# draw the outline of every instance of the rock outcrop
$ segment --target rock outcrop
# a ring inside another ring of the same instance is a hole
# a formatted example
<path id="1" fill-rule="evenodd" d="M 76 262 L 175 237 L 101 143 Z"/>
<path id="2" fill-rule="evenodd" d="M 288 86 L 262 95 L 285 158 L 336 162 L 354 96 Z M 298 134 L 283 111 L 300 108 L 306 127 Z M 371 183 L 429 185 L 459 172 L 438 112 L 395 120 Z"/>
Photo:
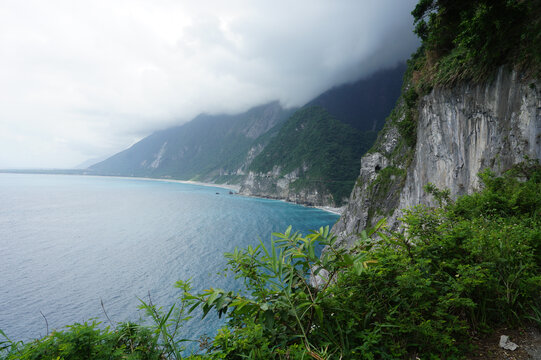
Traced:
<path id="1" fill-rule="evenodd" d="M 299 180 L 301 169 L 297 169 L 285 175 L 281 175 L 280 166 L 275 166 L 271 172 L 265 173 L 261 173 L 249 172 L 241 185 L 239 193 L 243 195 L 262 197 L 273 199 L 279 199 L 294 203 L 312 206 L 336 206 L 331 194 L 309 185 L 304 185 L 296 188 L 295 182 Z"/>
<path id="2" fill-rule="evenodd" d="M 525 80 L 515 71 L 510 72 L 501 68 L 493 81 L 478 85 L 464 84 L 450 88 L 437 88 L 419 100 L 416 144 L 414 148 L 408 147 L 400 136 L 396 125 L 404 119 L 404 104 L 399 104 L 390 123 L 386 125 L 372 151 L 362 158 L 360 174 L 345 211 L 333 230 L 346 243 L 363 229 L 371 226 L 382 217 L 388 217 L 390 225 L 396 224 L 400 214 L 399 210 L 421 204 L 434 205 L 434 201 L 423 189 L 427 183 L 432 183 L 439 188 L 449 188 L 452 198 L 469 193 L 479 188 L 478 172 L 488 168 L 499 174 L 526 158 L 541 159 L 541 80 Z"/>

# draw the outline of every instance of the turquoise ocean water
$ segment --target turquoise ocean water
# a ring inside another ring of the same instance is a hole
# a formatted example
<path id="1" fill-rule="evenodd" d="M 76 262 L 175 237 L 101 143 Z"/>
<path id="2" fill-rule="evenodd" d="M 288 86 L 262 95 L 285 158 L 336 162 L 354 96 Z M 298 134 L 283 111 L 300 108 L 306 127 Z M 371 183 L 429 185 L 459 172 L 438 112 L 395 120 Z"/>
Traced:
<path id="1" fill-rule="evenodd" d="M 29 340 L 46 334 L 46 325 L 40 311 L 46 316 L 50 330 L 94 318 L 106 322 L 100 303 L 101 298 L 112 321 L 138 320 L 143 314 L 138 310 L 139 298 L 148 299 L 149 292 L 154 303 L 166 306 L 172 304 L 178 295 L 173 286 L 176 281 L 190 279 L 195 289 L 214 288 L 233 289 L 242 286 L 231 277 L 216 274 L 226 265 L 222 254 L 235 248 L 258 244 L 259 237 L 269 244 L 271 232 L 282 232 L 290 225 L 304 233 L 335 222 L 339 216 L 330 213 L 283 202 L 232 195 L 226 189 L 170 182 L 136 179 L 56 175 L 0 174 L 0 327 L 12 340 Z M 185 337 L 194 339 L 204 334 L 212 335 L 221 322 L 212 314 L 203 321 L 196 317 L 184 327 Z"/>

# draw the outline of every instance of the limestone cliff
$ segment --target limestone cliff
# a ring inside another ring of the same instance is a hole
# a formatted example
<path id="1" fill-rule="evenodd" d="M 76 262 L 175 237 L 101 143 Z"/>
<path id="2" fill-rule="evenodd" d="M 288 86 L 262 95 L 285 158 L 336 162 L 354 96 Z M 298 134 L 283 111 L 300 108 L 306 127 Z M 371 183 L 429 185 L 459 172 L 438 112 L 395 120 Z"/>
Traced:
<path id="1" fill-rule="evenodd" d="M 274 166 L 273 170 L 266 173 L 261 173 L 249 172 L 241 186 L 240 190 L 240 194 L 251 196 L 265 197 L 272 199 L 280 199 L 295 203 L 313 206 L 334 206 L 336 205 L 332 195 L 323 187 L 311 184 L 302 183 L 302 186 L 297 186 L 297 182 L 301 179 L 300 173 L 306 172 L 307 168 L 301 169 L 296 169 L 284 175 L 281 174 L 281 168 L 278 166 Z"/>
<path id="2" fill-rule="evenodd" d="M 523 80 L 520 74 L 500 68 L 494 80 L 475 85 L 466 83 L 450 88 L 436 88 L 419 100 L 417 111 L 418 115 L 415 147 L 409 147 L 401 136 L 398 128 L 405 115 L 404 101 L 400 102 L 371 151 L 362 158 L 360 174 L 345 211 L 333 230 L 345 242 L 352 239 L 356 233 L 372 225 L 382 217 L 388 217 L 390 225 L 395 224 L 400 215 L 400 209 L 422 204 L 432 204 L 432 200 L 422 189 L 429 182 L 440 188 L 448 188 L 453 198 L 476 190 L 479 186 L 478 172 L 488 167 L 498 174 L 523 160 L 525 156 L 541 160 L 541 80 Z"/>

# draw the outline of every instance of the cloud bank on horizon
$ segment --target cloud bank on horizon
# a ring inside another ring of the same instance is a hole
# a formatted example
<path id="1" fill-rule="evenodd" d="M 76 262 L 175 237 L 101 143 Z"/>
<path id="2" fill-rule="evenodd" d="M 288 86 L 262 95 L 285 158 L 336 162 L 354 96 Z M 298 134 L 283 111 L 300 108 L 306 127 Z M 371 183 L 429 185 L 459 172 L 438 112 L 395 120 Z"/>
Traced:
<path id="1" fill-rule="evenodd" d="M 289 1 L 211 0 L 200 2 L 169 0 L 106 0 L 80 1 L 64 0 L 38 1 L 3 0 L 0 11 L 0 168 L 70 168 L 88 159 L 110 155 L 127 147 L 155 130 L 183 123 L 200 113 L 235 113 L 277 99 L 285 106 L 299 106 L 332 86 L 355 80 L 408 58 L 419 43 L 412 31 L 411 11 L 417 0 L 348 0 L 340 1 L 306 0 Z"/>

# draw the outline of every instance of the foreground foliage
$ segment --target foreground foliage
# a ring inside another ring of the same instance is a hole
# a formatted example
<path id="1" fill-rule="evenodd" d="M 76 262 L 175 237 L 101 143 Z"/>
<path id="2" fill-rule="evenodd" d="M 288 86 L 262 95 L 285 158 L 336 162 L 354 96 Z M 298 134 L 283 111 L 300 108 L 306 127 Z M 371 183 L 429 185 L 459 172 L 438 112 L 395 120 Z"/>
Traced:
<path id="1" fill-rule="evenodd" d="M 472 350 L 471 335 L 487 333 L 497 326 L 519 326 L 527 323 L 541 325 L 541 200 L 541 166 L 534 161 L 517 166 L 500 178 L 486 171 L 480 175 L 484 185 L 484 191 L 451 201 L 448 192 L 431 186 L 426 187 L 441 206 L 434 208 L 421 206 L 405 211 L 403 220 L 406 230 L 403 234 L 387 231 L 382 220 L 373 231 L 360 233 L 358 243 L 347 251 L 336 246 L 336 240 L 326 228 L 305 236 L 288 229 L 284 234 L 274 234 L 270 248 L 263 244 L 226 254 L 229 270 L 245 282 L 245 290 L 229 291 L 211 288 L 199 294 L 190 294 L 189 283 L 179 281 L 180 295 L 178 305 L 165 311 L 150 304 L 142 304 L 156 324 L 150 327 L 124 323 L 113 330 L 96 328 L 96 323 L 77 324 L 33 342 L 22 344 L 5 341 L 3 358 L 10 359 L 178 359 L 182 358 L 182 343 L 177 333 L 189 310 L 200 307 L 205 315 L 211 310 L 228 317 L 228 324 L 204 347 L 205 353 L 187 358 L 218 359 L 358 359 L 460 358 Z M 328 245 L 322 256 L 317 256 L 317 242 Z"/>
<path id="2" fill-rule="evenodd" d="M 0 349 L 4 348 L 6 350 L 4 355 L 0 357 L 4 359 L 22 359 L 26 360 L 37 359 L 72 359 L 76 360 L 95 359 L 161 359 L 163 352 L 158 344 L 157 339 L 151 329 L 132 323 L 124 323 L 119 325 L 116 330 L 112 331 L 108 328 L 100 329 L 97 322 L 86 322 L 81 324 L 77 323 L 69 326 L 63 331 L 55 331 L 42 338 L 26 344 L 12 342 L 6 337 L 6 341 L 0 342 Z"/>

